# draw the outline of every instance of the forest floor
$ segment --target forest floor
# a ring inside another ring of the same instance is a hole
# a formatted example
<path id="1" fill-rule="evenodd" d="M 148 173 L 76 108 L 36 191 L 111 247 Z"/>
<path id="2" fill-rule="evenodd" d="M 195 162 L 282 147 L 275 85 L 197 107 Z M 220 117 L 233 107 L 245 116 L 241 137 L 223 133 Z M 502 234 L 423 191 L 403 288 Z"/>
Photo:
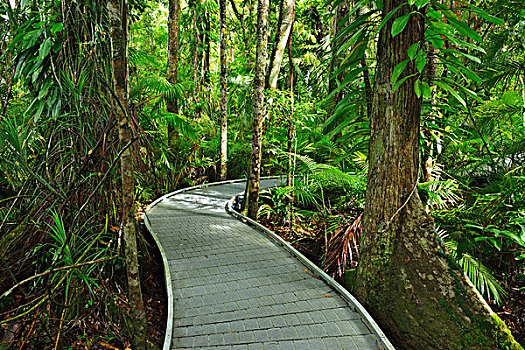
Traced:
<path id="1" fill-rule="evenodd" d="M 259 222 L 277 234 L 308 258 L 319 267 L 323 269 L 324 239 L 324 234 L 323 225 L 319 223 L 311 223 L 307 226 L 303 225 L 294 227 L 293 232 L 288 225 L 284 226 L 271 219 L 259 218 Z M 506 289 L 509 294 L 504 300 L 502 305 L 498 305 L 491 301 L 488 302 L 495 313 L 498 314 L 507 325 L 515 338 L 522 346 L 525 346 L 525 281 L 514 280 L 513 282 L 507 284 Z M 498 275 L 502 272 L 496 272 Z"/>
<path id="2" fill-rule="evenodd" d="M 118 284 L 111 284 L 106 281 L 99 281 L 100 289 L 94 289 L 94 293 L 98 294 L 97 299 L 106 301 L 82 310 L 79 316 L 69 322 L 64 322 L 60 333 L 60 343 L 56 343 L 56 331 L 60 326 L 56 317 L 46 317 L 43 312 L 39 312 L 25 316 L 0 328 L 0 349 L 71 349 L 130 350 L 126 318 L 131 309 L 121 280 Z M 139 225 L 140 233 L 139 246 L 144 253 L 142 258 L 141 283 L 146 311 L 146 329 L 148 349 L 162 349 L 164 341 L 167 316 L 167 297 L 165 289 L 163 263 L 160 252 L 141 221 Z M 23 289 L 18 289 L 9 299 L 10 303 L 0 303 L 0 320 L 17 315 L 31 299 L 31 295 L 25 295 Z M 115 271 L 114 275 L 118 280 L 119 271 Z"/>

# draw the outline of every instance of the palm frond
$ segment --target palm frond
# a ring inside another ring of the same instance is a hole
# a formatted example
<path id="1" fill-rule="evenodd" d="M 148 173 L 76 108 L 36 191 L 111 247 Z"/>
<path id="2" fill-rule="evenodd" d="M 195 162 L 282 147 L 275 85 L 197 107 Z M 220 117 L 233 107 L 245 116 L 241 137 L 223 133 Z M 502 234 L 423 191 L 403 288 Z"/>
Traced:
<path id="1" fill-rule="evenodd" d="M 502 298 L 507 296 L 508 294 L 491 272 L 489 268 L 484 265 L 474 257 L 467 253 L 463 253 L 459 259 L 457 253 L 458 243 L 447 235 L 445 231 L 437 229 L 436 230 L 437 237 L 442 240 L 449 251 L 450 255 L 457 261 L 458 265 L 462 268 L 466 275 L 472 282 L 481 294 L 490 300 L 494 300 L 497 304 L 501 304 Z"/>

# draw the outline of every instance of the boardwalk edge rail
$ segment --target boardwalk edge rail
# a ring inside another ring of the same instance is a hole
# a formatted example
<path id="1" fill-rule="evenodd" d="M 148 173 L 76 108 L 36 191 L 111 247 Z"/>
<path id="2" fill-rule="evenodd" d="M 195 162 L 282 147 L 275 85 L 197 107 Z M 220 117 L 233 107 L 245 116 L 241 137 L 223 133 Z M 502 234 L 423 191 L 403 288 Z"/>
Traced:
<path id="1" fill-rule="evenodd" d="M 372 318 L 363 306 L 342 286 L 309 260 L 302 254 L 279 236 L 272 231 L 255 221 L 234 210 L 234 203 L 238 195 L 231 198 L 227 203 L 225 208 L 228 213 L 243 222 L 251 224 L 261 232 L 266 234 L 293 255 L 297 257 L 300 261 L 312 270 L 314 274 L 321 278 L 338 292 L 347 302 L 352 307 L 362 316 L 365 323 L 373 333 L 377 335 L 381 344 L 378 343 L 378 347 L 383 350 L 396 350 L 390 342 L 379 326 Z M 198 185 L 178 190 L 167 194 L 159 198 L 150 204 L 146 209 L 144 213 L 144 222 L 147 229 L 153 238 L 161 254 L 163 260 L 165 283 L 168 301 L 168 311 L 165 338 L 163 350 L 170 350 L 173 330 L 174 302 L 172 284 L 168 261 L 164 250 L 161 244 L 151 226 L 147 213 L 156 205 L 163 200 L 176 195 L 198 189 L 235 183 L 243 182 L 247 179 L 236 179 Z M 261 180 L 275 179 L 284 178 L 281 176 L 272 176 L 268 177 L 261 177 Z"/>
<path id="2" fill-rule="evenodd" d="M 390 342 L 377 323 L 373 319 L 367 311 L 355 297 L 347 290 L 312 262 L 296 249 L 278 235 L 264 226 L 240 213 L 234 209 L 235 202 L 239 195 L 237 195 L 229 200 L 226 207 L 227 211 L 233 216 L 248 224 L 253 226 L 263 233 L 267 235 L 274 240 L 281 246 L 301 261 L 305 265 L 314 272 L 314 275 L 324 280 L 329 285 L 335 289 L 346 301 L 348 304 L 362 316 L 365 323 L 372 333 L 374 333 L 379 339 L 378 348 L 385 350 L 395 350 L 395 348 Z"/>

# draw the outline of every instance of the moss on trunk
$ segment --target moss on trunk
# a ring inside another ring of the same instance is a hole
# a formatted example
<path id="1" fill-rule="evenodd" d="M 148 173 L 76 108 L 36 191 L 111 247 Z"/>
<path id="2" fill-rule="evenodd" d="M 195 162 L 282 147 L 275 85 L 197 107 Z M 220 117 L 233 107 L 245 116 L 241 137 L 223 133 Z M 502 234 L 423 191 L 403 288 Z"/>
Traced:
<path id="1" fill-rule="evenodd" d="M 523 349 L 514 340 L 505 326 L 492 311 L 435 235 L 433 219 L 425 212 L 416 189 L 419 173 L 419 146 L 421 101 L 415 94 L 414 83 L 418 73 L 414 61 L 410 61 L 399 79 L 412 75 L 394 93 L 392 81 L 392 72 L 395 66 L 408 58 L 407 49 L 415 43 L 424 43 L 424 16 L 412 14 L 407 25 L 399 35 L 391 37 L 391 25 L 394 20 L 416 9 L 405 4 L 381 31 L 378 46 L 378 60 L 372 110 L 370 147 L 365 214 L 360 259 L 355 289 L 358 298 L 399 348 L 410 349 Z M 399 0 L 384 0 L 384 15 L 406 2 Z"/>

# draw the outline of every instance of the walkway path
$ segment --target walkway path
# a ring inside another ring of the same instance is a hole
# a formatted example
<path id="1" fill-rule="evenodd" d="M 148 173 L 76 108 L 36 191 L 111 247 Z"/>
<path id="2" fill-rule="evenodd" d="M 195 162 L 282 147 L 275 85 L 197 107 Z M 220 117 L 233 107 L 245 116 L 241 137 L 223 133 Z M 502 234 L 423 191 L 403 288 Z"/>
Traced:
<path id="1" fill-rule="evenodd" d="M 172 280 L 174 300 L 174 311 L 172 349 L 198 348 L 211 349 L 387 349 L 379 337 L 363 322 L 363 318 L 330 286 L 312 274 L 302 263 L 264 234 L 229 215 L 225 210 L 226 201 L 244 191 L 244 182 L 197 189 L 163 198 L 146 212 L 152 230 L 156 233 L 168 259 Z M 262 180 L 261 187 L 275 186 L 275 180 Z"/>

